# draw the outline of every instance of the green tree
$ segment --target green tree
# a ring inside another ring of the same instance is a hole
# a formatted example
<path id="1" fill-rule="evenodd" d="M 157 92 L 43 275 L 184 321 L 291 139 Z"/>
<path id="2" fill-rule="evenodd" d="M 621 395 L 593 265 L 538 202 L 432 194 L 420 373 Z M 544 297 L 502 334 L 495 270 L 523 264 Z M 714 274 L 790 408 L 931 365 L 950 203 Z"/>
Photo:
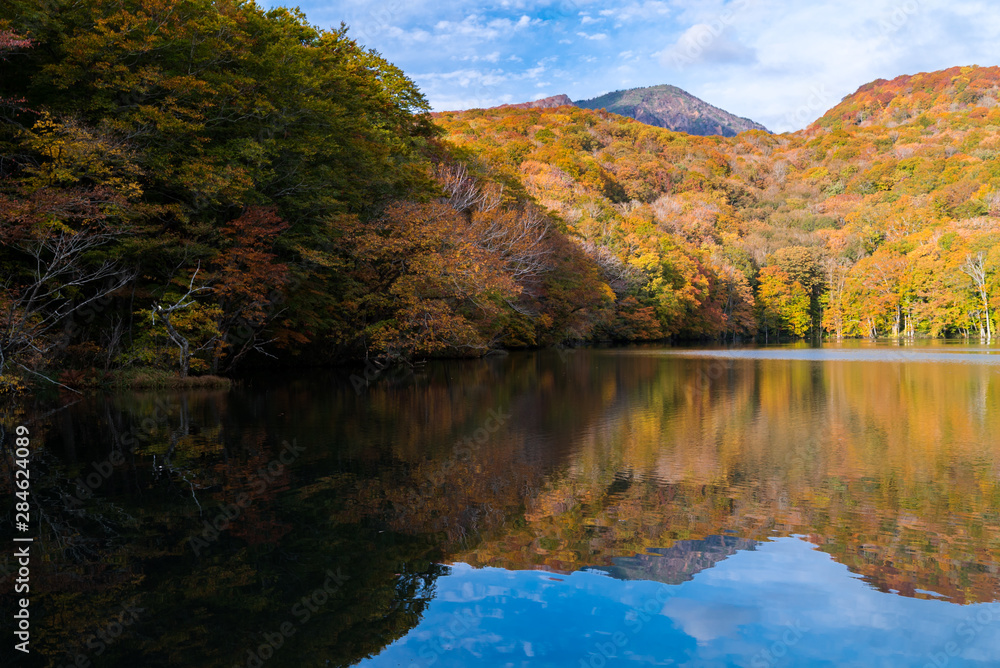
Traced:
<path id="1" fill-rule="evenodd" d="M 780 340 L 780 334 L 784 332 L 796 337 L 803 337 L 808 333 L 811 323 L 809 295 L 801 284 L 791 278 L 787 272 L 780 268 L 772 265 L 762 269 L 759 275 L 759 284 L 756 303 L 760 327 L 765 333 L 765 341 L 769 338 L 770 333 L 774 332 Z"/>

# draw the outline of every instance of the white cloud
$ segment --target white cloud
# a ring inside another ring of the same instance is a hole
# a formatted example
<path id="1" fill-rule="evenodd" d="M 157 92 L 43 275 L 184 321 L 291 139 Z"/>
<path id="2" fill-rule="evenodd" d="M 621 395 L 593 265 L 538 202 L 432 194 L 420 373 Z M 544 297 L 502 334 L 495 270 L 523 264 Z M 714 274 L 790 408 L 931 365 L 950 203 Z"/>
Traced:
<path id="1" fill-rule="evenodd" d="M 518 29 L 525 28 L 531 25 L 538 25 L 542 23 L 542 19 L 532 19 L 526 15 L 522 15 L 515 25 L 513 25 L 513 29 Z"/>
<path id="2" fill-rule="evenodd" d="M 395 40 L 403 42 L 409 42 L 424 43 L 430 41 L 433 37 L 432 33 L 421 29 L 408 30 L 404 30 L 396 26 L 389 26 L 384 29 L 384 34 Z"/>
<path id="3" fill-rule="evenodd" d="M 499 61 L 500 57 L 500 51 L 493 51 L 493 52 L 481 55 L 475 54 L 452 58 L 458 60 L 466 62 L 484 62 L 495 63 Z"/>
<path id="4" fill-rule="evenodd" d="M 760 122 L 775 131 L 797 130 L 811 122 L 860 86 L 873 80 L 967 64 L 996 65 L 995 44 L 1000 37 L 1000 10 L 979 0 L 956 0 L 947 4 L 933 0 L 904 3 L 899 0 L 849 0 L 800 4 L 773 0 L 738 0 L 724 6 L 735 8 L 728 14 L 718 6 L 682 12 L 683 17 L 711 28 L 719 35 L 688 60 L 678 57 L 695 36 L 690 27 L 659 55 L 665 79 L 728 111 Z"/>
<path id="5" fill-rule="evenodd" d="M 752 118 L 777 131 L 797 129 L 818 117 L 841 98 L 874 79 L 977 63 L 984 66 L 998 64 L 996 45 L 1000 38 L 1000 5 L 983 0 L 818 0 L 806 4 L 789 0 L 624 0 L 621 6 L 589 0 L 499 0 L 490 3 L 456 0 L 450 4 L 425 0 L 345 0 L 331 5 L 328 0 L 296 0 L 313 24 L 334 28 L 344 19 L 351 27 L 351 34 L 399 66 L 417 82 L 435 109 L 456 108 L 459 102 L 496 103 L 530 100 L 543 76 L 576 100 L 589 98 L 601 92 L 638 85 L 673 84 L 735 114 Z M 565 75 L 533 73 L 540 59 L 555 53 L 561 54 Z M 492 82 L 489 92 L 474 93 L 486 81 Z M 633 67 L 628 72 L 617 69 L 625 63 Z M 273 6 L 283 0 L 263 0 Z"/>
<path id="6" fill-rule="evenodd" d="M 502 70 L 483 71 L 472 69 L 463 69 L 446 72 L 436 72 L 417 75 L 420 79 L 428 81 L 446 81 L 454 85 L 464 88 L 478 85 L 491 87 L 509 80 L 510 75 Z"/>
<path id="7" fill-rule="evenodd" d="M 665 66 L 680 69 L 689 65 L 709 64 L 713 65 L 733 63 L 749 64 L 756 61 L 756 51 L 739 42 L 731 33 L 729 29 L 715 24 L 699 23 L 686 30 L 673 45 L 664 50 L 661 55 L 661 63 Z"/>
<path id="8" fill-rule="evenodd" d="M 539 65 L 533 68 L 527 70 L 523 72 L 521 76 L 528 79 L 535 79 L 541 76 L 545 72 L 547 68 L 543 65 L 539 64 Z"/>
<path id="9" fill-rule="evenodd" d="M 519 31 L 532 26 L 536 26 L 543 23 L 542 19 L 532 19 L 526 15 L 522 15 L 517 21 L 506 18 L 498 18 L 487 20 L 473 13 L 459 22 L 447 20 L 440 20 L 433 26 L 438 36 L 459 37 L 480 41 L 492 41 L 513 32 Z"/>
<path id="10" fill-rule="evenodd" d="M 600 16 L 614 19 L 616 23 L 621 24 L 638 21 L 645 21 L 662 20 L 671 14 L 668 3 L 655 0 L 644 2 L 635 2 L 613 9 L 607 9 L 599 11 Z"/>
<path id="11" fill-rule="evenodd" d="M 710 603 L 680 598 L 672 598 L 663 605 L 663 613 L 670 617 L 690 636 L 696 639 L 700 644 L 736 634 L 739 627 L 756 622 L 761 617 L 759 609 L 716 603 Z"/>

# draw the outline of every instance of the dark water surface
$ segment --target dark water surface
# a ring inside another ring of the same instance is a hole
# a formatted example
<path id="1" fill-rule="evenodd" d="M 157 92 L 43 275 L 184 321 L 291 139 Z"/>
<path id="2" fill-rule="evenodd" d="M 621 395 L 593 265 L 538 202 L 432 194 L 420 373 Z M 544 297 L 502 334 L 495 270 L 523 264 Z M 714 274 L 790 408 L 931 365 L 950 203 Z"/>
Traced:
<path id="1" fill-rule="evenodd" d="M 988 347 L 854 345 L 841 347 L 696 350 L 645 348 L 523 353 L 477 361 L 428 363 L 412 373 L 386 373 L 369 381 L 330 373 L 252 378 L 227 391 L 146 392 L 90 397 L 64 408 L 26 407 L 4 422 L 31 424 L 33 435 L 32 653 L 11 665 L 146 666 L 574 666 L 651 665 L 718 666 L 1000 666 L 1000 367 L 1000 353 Z M 5 640 L 0 656 L 10 656 L 14 575 L 0 581 Z M 13 499 L 11 463 L 5 458 L 0 494 Z M 12 549 L 6 547 L 0 576 L 13 571 Z"/>

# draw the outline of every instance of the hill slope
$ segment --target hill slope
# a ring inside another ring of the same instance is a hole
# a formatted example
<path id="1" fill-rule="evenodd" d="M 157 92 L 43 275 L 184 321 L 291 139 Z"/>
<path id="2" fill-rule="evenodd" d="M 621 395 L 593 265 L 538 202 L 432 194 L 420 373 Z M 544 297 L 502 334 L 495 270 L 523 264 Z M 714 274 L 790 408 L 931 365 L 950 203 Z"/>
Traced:
<path id="1" fill-rule="evenodd" d="M 739 117 L 706 102 L 670 84 L 612 92 L 589 100 L 574 101 L 575 106 L 587 109 L 602 109 L 632 118 L 647 124 L 696 135 L 719 135 L 731 137 L 749 129 L 767 130 L 765 127 L 749 119 Z"/>
<path id="2" fill-rule="evenodd" d="M 775 136 L 755 129 L 733 138 L 676 133 L 602 111 L 575 108 L 484 110 L 437 116 L 447 139 L 500 170 L 515 173 L 535 200 L 561 217 L 584 250 L 594 258 L 616 295 L 616 317 L 603 331 L 611 338 L 632 340 L 664 334 L 680 336 L 757 336 L 771 340 L 778 334 L 911 338 L 919 336 L 974 336 L 990 339 L 1000 328 L 1000 68 L 971 67 L 920 74 L 865 85 L 803 131 Z"/>
<path id="3" fill-rule="evenodd" d="M 831 127 L 839 121 L 843 126 L 860 126 L 883 125 L 893 127 L 914 122 L 926 123 L 927 114 L 942 114 L 960 112 L 979 108 L 983 113 L 997 105 L 997 93 L 1000 88 L 1000 67 L 964 66 L 933 72 L 899 76 L 891 80 L 879 79 L 862 86 L 854 93 L 846 97 L 816 122 L 819 127 Z"/>

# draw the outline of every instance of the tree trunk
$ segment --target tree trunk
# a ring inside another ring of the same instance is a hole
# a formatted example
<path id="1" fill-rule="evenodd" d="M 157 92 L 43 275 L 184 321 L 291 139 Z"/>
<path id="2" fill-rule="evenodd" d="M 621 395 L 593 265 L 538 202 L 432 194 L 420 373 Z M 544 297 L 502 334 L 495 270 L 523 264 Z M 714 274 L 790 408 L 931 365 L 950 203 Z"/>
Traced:
<path id="1" fill-rule="evenodd" d="M 968 255 L 965 262 L 961 268 L 962 271 L 972 279 L 977 292 L 984 307 L 986 319 L 986 330 L 985 334 L 986 342 L 990 344 L 992 337 L 992 327 L 990 310 L 989 305 L 989 294 L 987 285 L 988 279 L 988 271 L 984 255 L 981 251 L 974 259 L 971 255 Z M 981 321 L 979 322 L 980 332 L 980 337 L 982 340 L 983 336 Z"/>
<path id="2" fill-rule="evenodd" d="M 179 347 L 179 358 L 180 374 L 181 378 L 187 378 L 189 369 L 190 355 L 188 340 L 175 329 L 170 321 L 170 315 L 166 312 L 159 314 L 164 323 L 170 338 Z"/>

